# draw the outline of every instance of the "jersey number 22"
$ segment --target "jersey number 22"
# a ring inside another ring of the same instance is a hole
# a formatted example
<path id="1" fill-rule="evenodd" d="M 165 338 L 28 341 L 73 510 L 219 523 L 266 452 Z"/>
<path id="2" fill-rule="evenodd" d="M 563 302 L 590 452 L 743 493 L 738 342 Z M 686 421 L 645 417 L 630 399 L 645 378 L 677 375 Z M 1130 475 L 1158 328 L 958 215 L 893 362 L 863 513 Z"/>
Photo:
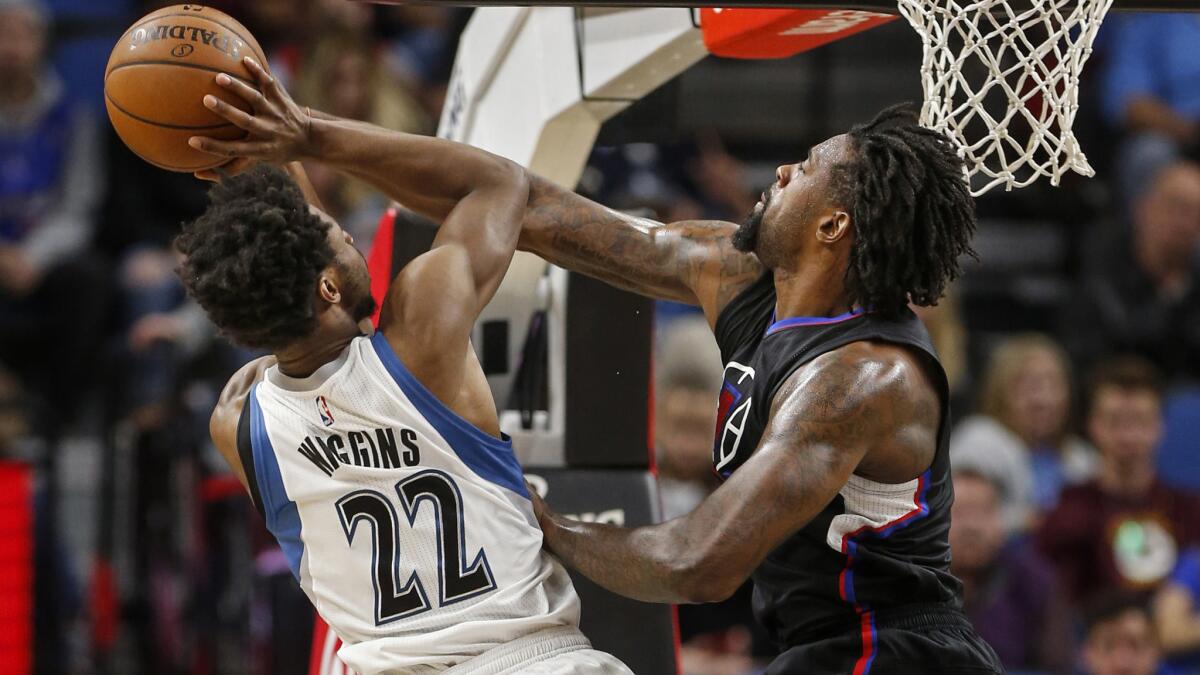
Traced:
<path id="1" fill-rule="evenodd" d="M 426 469 L 396 483 L 395 489 L 411 528 L 422 502 L 428 500 L 434 509 L 437 526 L 439 607 L 478 596 L 497 588 L 484 551 L 480 549 L 470 564 L 466 560 L 462 497 L 458 487 L 446 472 Z M 379 625 L 421 613 L 432 608 L 415 569 L 401 585 L 399 552 L 400 524 L 396 509 L 387 495 L 374 490 L 362 489 L 349 493 L 337 501 L 336 505 L 348 543 L 352 544 L 359 524 L 365 522 L 370 525 L 373 535 L 372 571 L 375 596 L 375 621 Z"/>

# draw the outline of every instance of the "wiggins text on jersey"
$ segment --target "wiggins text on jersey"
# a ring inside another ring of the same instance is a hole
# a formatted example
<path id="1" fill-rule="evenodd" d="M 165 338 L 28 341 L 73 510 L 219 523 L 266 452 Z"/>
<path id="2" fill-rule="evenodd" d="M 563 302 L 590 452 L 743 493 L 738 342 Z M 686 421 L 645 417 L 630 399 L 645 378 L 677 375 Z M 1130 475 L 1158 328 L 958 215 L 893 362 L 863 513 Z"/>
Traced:
<path id="1" fill-rule="evenodd" d="M 377 428 L 373 430 L 349 431 L 344 435 L 335 433 L 327 436 L 306 436 L 296 450 L 329 476 L 342 464 L 352 464 L 362 467 L 391 469 L 418 465 L 421 459 L 415 430 L 407 428 L 399 428 L 399 446 L 395 429 L 389 428 Z"/>

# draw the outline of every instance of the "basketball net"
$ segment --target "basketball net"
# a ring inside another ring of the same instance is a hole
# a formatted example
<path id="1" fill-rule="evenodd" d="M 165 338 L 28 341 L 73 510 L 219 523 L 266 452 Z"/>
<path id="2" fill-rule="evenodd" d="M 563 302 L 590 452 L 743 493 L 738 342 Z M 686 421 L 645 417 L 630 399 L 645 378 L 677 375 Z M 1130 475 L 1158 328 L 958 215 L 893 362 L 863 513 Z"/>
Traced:
<path id="1" fill-rule="evenodd" d="M 921 125 L 943 132 L 958 144 L 976 197 L 1002 184 L 1006 190 L 1026 186 L 1043 176 L 1056 186 L 1068 170 L 1087 176 L 1094 174 L 1071 129 L 1078 109 L 1078 87 L 1082 67 L 1090 55 L 1097 31 L 1113 0 L 898 0 L 899 10 L 923 39 L 922 84 L 925 98 L 921 113 Z"/>

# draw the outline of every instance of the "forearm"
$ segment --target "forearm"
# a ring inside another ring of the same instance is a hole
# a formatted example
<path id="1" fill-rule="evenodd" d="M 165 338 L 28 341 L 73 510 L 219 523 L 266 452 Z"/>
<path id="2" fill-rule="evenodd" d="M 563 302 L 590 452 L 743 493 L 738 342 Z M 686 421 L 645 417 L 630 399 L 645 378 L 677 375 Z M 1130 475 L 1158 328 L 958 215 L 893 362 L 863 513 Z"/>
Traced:
<path id="1" fill-rule="evenodd" d="M 733 225 L 709 221 L 694 221 L 666 224 L 609 209 L 539 176 L 529 175 L 530 195 L 517 248 L 533 253 L 558 266 L 599 279 L 615 287 L 651 297 L 691 304 L 705 304 L 698 290 L 706 280 L 720 282 L 720 269 L 728 262 L 731 269 L 740 263 L 726 259 L 728 237 Z"/>
<path id="2" fill-rule="evenodd" d="M 288 163 L 283 167 L 287 173 L 296 183 L 303 194 L 306 201 L 311 205 L 323 211 L 327 211 L 318 194 L 311 182 L 301 161 L 293 161 Z"/>
<path id="3" fill-rule="evenodd" d="M 311 157 L 369 183 L 406 207 L 440 222 L 460 200 L 477 189 L 498 186 L 524 179 L 523 170 L 508 160 L 470 146 L 437 138 L 392 131 L 361 122 L 314 116 L 311 128 Z"/>
<path id="4" fill-rule="evenodd" d="M 545 517 L 542 525 L 548 547 L 569 566 L 604 588 L 620 595 L 647 602 L 676 603 L 695 602 L 687 574 L 687 543 L 678 536 L 678 520 L 654 526 L 626 528 L 603 524 L 579 522 L 555 515 Z"/>

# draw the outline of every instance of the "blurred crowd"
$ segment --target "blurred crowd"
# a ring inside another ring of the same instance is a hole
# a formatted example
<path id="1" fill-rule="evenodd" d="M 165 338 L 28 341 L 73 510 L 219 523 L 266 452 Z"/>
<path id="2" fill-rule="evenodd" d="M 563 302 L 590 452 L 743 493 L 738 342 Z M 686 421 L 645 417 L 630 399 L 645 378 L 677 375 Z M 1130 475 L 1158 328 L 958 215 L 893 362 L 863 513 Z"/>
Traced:
<path id="1" fill-rule="evenodd" d="M 118 140 L 105 118 L 101 69 L 118 37 L 137 17 L 172 2 L 55 0 L 0 0 L 0 459 L 25 462 L 36 469 L 36 666 L 38 672 L 303 672 L 308 651 L 294 649 L 311 629 L 312 614 L 258 523 L 245 517 L 242 495 L 206 442 L 207 416 L 225 378 L 251 355 L 224 342 L 181 289 L 171 242 L 180 224 L 201 214 L 207 186 L 188 175 L 164 173 L 137 158 Z M 404 131 L 430 133 L 436 125 L 459 34 L 470 12 L 428 7 L 382 7 L 339 0 L 218 0 L 208 3 L 239 18 L 265 47 L 272 73 L 306 106 Z M 314 164 L 308 174 L 326 205 L 366 251 L 386 200 L 357 183 Z M 73 501 L 67 493 L 82 485 L 89 499 Z M 64 504 L 96 505 L 93 511 L 72 512 Z"/>
<path id="2" fill-rule="evenodd" d="M 179 224 L 203 210 L 205 186 L 189 176 L 161 172 L 130 154 L 105 123 L 99 70 L 116 38 L 135 17 L 167 3 L 130 0 L 0 0 L 0 459 L 28 463 L 37 475 L 37 659 L 40 672 L 91 672 L 97 662 L 113 672 L 216 672 L 303 672 L 308 652 L 294 648 L 308 629 L 312 612 L 206 440 L 207 413 L 228 373 L 251 355 L 222 342 L 179 286 L 170 241 Z M 966 611 L 1012 672 L 1116 674 L 1200 673 L 1200 434 L 1200 49 L 1200 17 L 1165 15 L 1110 17 L 1088 83 L 1096 99 L 1080 122 L 1104 142 L 1087 146 L 1105 178 L 1058 188 L 1048 200 L 1091 205 L 1070 228 L 1072 248 L 1059 272 L 1070 286 L 1052 311 L 1009 331 L 997 315 L 981 330 L 957 288 L 935 308 L 917 308 L 934 338 L 955 391 L 952 448 L 957 498 L 953 513 L 953 569 L 965 585 Z M 209 3 L 238 17 L 264 45 L 273 72 L 303 105 L 405 131 L 434 131 L 457 42 L 470 10 L 421 6 L 387 7 L 336 0 L 224 0 Z M 708 131 L 668 142 L 598 146 L 579 188 L 613 207 L 646 212 L 662 220 L 745 217 L 778 155 L 743 164 Z M 684 514 L 716 486 L 709 465 L 721 364 L 710 332 L 692 309 L 662 302 L 658 312 L 655 440 L 666 517 Z M 685 671 L 694 675 L 757 673 L 773 654 L 750 617 L 748 586 L 724 604 L 680 608 Z M 363 185 L 314 165 L 307 170 L 323 201 L 365 251 L 386 200 Z M 94 511 L 60 510 L 62 481 L 85 481 L 97 491 Z M 85 547 L 65 541 L 71 527 L 92 532 Z M 989 271 L 987 256 L 960 284 Z"/>
<path id="3" fill-rule="evenodd" d="M 1200 673 L 1200 467 L 1200 81 L 1200 16 L 1166 15 L 1110 15 L 1088 81 L 1095 104 L 1080 125 L 1098 140 L 1085 145 L 1104 176 L 1085 189 L 1077 183 L 1030 194 L 1024 203 L 995 194 L 980 203 L 982 237 L 1031 211 L 1039 225 L 1065 201 L 1083 205 L 1058 218 L 1073 249 L 1055 272 L 1069 287 L 1047 312 L 1007 317 L 966 317 L 958 287 L 934 308 L 915 308 L 935 340 L 953 389 L 951 452 L 956 496 L 951 526 L 952 570 L 964 583 L 965 610 L 1011 673 L 1138 675 Z M 699 430 L 716 423 L 710 402 L 721 381 L 721 364 L 705 321 L 685 307 L 661 306 L 657 362 L 657 448 L 667 517 L 685 513 L 717 485 L 711 471 L 711 437 Z M 753 168 L 733 160 L 712 137 L 699 137 L 683 148 L 628 147 L 598 151 L 587 187 L 618 208 L 645 208 L 666 219 L 700 217 L 739 220 L 745 212 Z M 773 655 L 748 616 L 748 588 L 721 606 L 680 607 L 686 671 L 698 675 L 758 673 Z M 965 289 L 998 266 L 985 256 L 958 285 Z M 1015 253 L 1037 258 L 1039 250 Z"/>

